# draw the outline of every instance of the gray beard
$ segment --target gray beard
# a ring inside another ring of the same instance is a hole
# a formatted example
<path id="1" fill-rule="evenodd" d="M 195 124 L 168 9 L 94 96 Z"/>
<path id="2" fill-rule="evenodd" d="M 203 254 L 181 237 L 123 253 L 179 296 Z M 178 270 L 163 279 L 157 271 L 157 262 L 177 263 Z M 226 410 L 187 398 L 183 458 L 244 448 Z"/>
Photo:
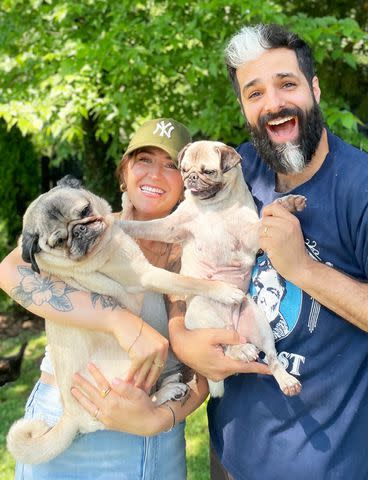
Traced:
<path id="1" fill-rule="evenodd" d="M 291 142 L 287 142 L 286 144 L 275 145 L 276 156 L 279 160 L 282 167 L 287 173 L 299 173 L 303 171 L 307 163 L 305 159 L 302 151 L 300 145 L 295 145 Z"/>
<path id="2" fill-rule="evenodd" d="M 253 144 L 262 160 L 277 173 L 288 174 L 301 173 L 310 162 L 319 144 L 324 126 L 323 118 L 318 104 L 315 101 L 312 107 L 308 112 L 303 112 L 300 108 L 288 109 L 283 109 L 277 113 L 266 115 L 260 118 L 259 125 L 254 126 L 247 122 L 247 126 L 251 134 Z M 294 143 L 288 142 L 284 144 L 276 144 L 271 141 L 268 135 L 265 124 L 270 120 L 285 116 L 297 116 L 300 131 L 299 137 Z"/>

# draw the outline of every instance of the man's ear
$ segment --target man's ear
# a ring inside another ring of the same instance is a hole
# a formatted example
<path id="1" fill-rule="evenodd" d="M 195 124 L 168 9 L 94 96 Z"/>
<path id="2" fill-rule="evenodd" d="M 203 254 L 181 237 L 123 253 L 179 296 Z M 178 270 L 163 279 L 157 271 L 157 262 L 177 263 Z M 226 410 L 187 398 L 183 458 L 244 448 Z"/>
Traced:
<path id="1" fill-rule="evenodd" d="M 178 169 L 181 169 L 181 163 L 185 153 L 188 148 L 192 143 L 188 143 L 183 147 L 181 151 L 179 151 L 177 159 L 178 165 Z"/>
<path id="2" fill-rule="evenodd" d="M 35 259 L 35 253 L 39 253 L 41 250 L 38 243 L 39 239 L 39 234 L 31 233 L 25 230 L 22 234 L 22 239 L 21 243 L 22 251 L 22 258 L 25 262 L 30 263 L 33 271 L 40 273 L 39 268 Z"/>
<path id="3" fill-rule="evenodd" d="M 238 164 L 241 160 L 241 156 L 237 153 L 235 149 L 227 145 L 223 145 L 223 146 L 216 147 L 220 155 L 220 167 L 223 173 L 227 172 L 229 170 Z"/>
<path id="4" fill-rule="evenodd" d="M 312 90 L 316 101 L 319 105 L 320 101 L 321 91 L 319 85 L 319 81 L 317 76 L 314 76 L 312 80 Z"/>

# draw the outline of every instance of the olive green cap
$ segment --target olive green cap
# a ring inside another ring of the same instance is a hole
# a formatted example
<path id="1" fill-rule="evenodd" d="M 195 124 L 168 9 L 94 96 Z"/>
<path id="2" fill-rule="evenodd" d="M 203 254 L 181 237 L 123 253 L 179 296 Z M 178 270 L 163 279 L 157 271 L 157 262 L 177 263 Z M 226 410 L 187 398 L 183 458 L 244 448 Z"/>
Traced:
<path id="1" fill-rule="evenodd" d="M 162 149 L 168 153 L 172 159 L 176 162 L 179 151 L 188 143 L 191 142 L 190 134 L 187 128 L 182 124 L 170 118 L 160 118 L 147 121 L 139 127 L 137 131 L 134 133 L 126 150 L 124 156 L 139 148 L 146 147 L 157 147 Z"/>

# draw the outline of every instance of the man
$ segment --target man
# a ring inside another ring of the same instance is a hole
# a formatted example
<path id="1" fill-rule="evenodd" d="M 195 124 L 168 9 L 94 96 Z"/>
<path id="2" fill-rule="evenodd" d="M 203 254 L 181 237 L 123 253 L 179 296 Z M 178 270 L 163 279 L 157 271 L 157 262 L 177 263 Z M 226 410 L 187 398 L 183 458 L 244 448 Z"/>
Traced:
<path id="1" fill-rule="evenodd" d="M 277 350 L 288 371 L 299 377 L 303 388 L 298 397 L 285 397 L 271 376 L 257 374 L 237 375 L 226 378 L 224 397 L 209 401 L 208 415 L 213 457 L 212 479 L 271 480 L 290 478 L 325 480 L 368 478 L 368 461 L 360 446 L 365 444 L 368 419 L 368 215 L 368 155 L 350 146 L 326 130 L 319 107 L 321 93 L 308 46 L 297 36 L 276 25 L 261 25 L 243 29 L 231 39 L 226 50 L 226 63 L 253 142 L 240 145 L 238 151 L 242 155 L 244 176 L 263 209 L 260 245 L 274 268 L 285 280 L 286 290 L 297 292 L 284 314 L 290 330 L 276 342 Z M 224 357 L 217 344 L 245 340 L 223 331 L 185 331 L 179 318 L 170 321 L 172 345 L 180 359 L 208 377 L 219 381 L 235 372 L 234 361 Z M 307 208 L 295 217 L 271 201 L 287 193 L 301 194 L 307 197 Z M 249 364 L 238 371 L 259 372 L 255 364 Z"/>

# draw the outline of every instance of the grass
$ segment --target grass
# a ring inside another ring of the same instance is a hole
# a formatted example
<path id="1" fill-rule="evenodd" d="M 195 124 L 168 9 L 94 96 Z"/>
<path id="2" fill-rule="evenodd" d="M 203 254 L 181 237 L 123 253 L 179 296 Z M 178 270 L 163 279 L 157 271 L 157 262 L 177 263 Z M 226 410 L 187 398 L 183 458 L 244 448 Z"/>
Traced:
<path id="1" fill-rule="evenodd" d="M 34 334 L 24 331 L 18 337 L 6 339 L 0 343 L 0 355 L 8 355 L 16 353 L 22 342 L 28 340 L 28 344 L 22 366 L 22 372 L 20 377 L 16 382 L 10 383 L 0 388 L 0 480 L 12 480 L 14 475 L 14 461 L 6 449 L 5 438 L 10 425 L 17 419 L 23 416 L 25 403 L 39 375 L 39 366 L 46 342 L 44 334 Z M 205 403 L 187 420 L 186 436 L 187 449 L 188 480 L 209 480 L 208 441 L 206 411 Z"/>

